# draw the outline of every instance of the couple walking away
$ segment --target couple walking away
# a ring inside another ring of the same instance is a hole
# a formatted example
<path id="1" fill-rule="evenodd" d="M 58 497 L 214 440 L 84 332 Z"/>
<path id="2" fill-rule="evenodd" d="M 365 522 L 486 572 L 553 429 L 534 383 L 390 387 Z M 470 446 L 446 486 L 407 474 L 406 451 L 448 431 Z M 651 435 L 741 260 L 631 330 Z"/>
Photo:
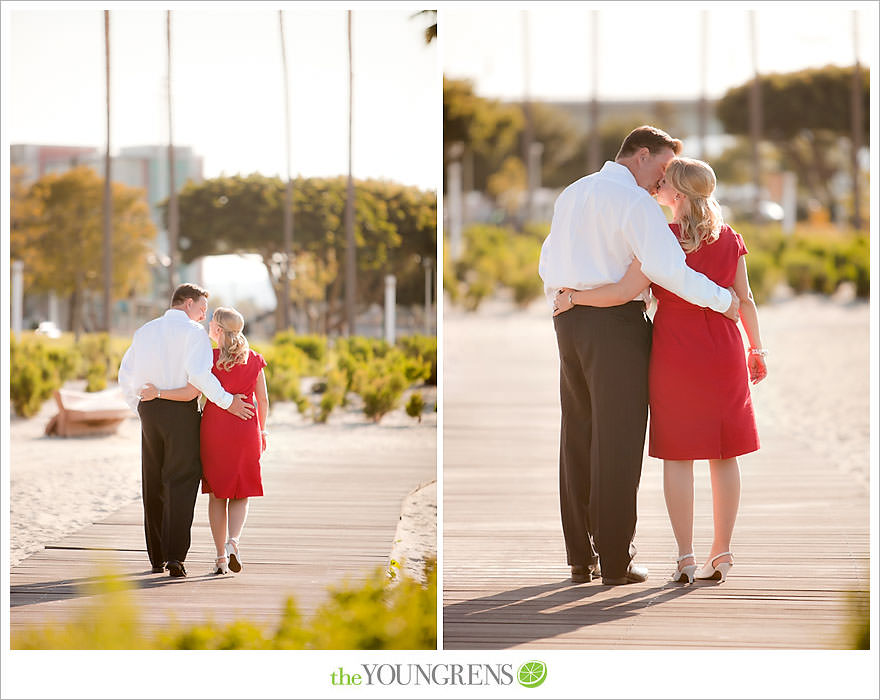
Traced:
<path id="1" fill-rule="evenodd" d="M 664 460 L 664 495 L 679 554 L 672 580 L 726 579 L 733 562 L 730 544 L 739 504 L 740 476 L 737 457 L 760 448 L 748 382 L 758 383 L 768 375 L 756 308 L 749 289 L 743 238 L 723 223 L 718 203 L 713 196 L 716 182 L 713 170 L 702 161 L 678 157 L 683 144 L 655 127 L 641 126 L 627 135 L 614 161 L 567 187 L 556 201 L 550 232 L 542 247 L 539 271 L 552 306 L 560 359 L 561 430 L 560 493 L 563 531 L 573 583 L 584 583 L 599 575 L 607 586 L 647 581 L 648 569 L 633 562 L 636 507 L 649 404 L 651 416 L 649 454 Z M 713 501 L 714 539 L 706 562 L 698 568 L 693 548 L 694 477 L 693 461 L 709 460 Z M 652 323 L 645 310 L 652 291 L 659 304 Z M 736 320 L 741 319 L 750 345 L 747 357 Z M 669 225 L 657 202 L 671 208 L 673 222 Z"/>
<path id="2" fill-rule="evenodd" d="M 200 479 L 203 493 L 209 493 L 209 521 L 217 555 L 212 573 L 222 574 L 243 569 L 239 540 L 248 513 L 248 497 L 263 495 L 259 460 L 266 447 L 268 403 L 263 357 L 249 349 L 242 316 L 233 309 L 217 307 L 206 332 L 200 323 L 206 318 L 208 291 L 189 283 L 178 286 L 171 299 L 171 308 L 136 331 L 119 369 L 119 384 L 127 403 L 140 416 L 142 431 L 142 492 L 147 552 L 155 574 L 167 570 L 172 578 L 188 575 L 184 564 L 191 542 L 190 532 Z M 203 413 L 199 413 L 199 394 L 206 396 Z M 212 350 L 211 339 L 219 346 Z"/>

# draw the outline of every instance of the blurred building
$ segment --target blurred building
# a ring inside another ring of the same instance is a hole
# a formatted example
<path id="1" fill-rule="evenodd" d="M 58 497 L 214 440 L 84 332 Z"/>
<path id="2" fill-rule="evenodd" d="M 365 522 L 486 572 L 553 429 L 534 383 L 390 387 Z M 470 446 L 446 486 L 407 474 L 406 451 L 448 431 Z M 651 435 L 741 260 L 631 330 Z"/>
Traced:
<path id="1" fill-rule="evenodd" d="M 168 286 L 168 269 L 170 248 L 168 234 L 158 205 L 170 195 L 167 145 L 146 145 L 121 148 L 117 155 L 111 157 L 111 176 L 113 181 L 143 190 L 151 217 L 159 232 L 146 262 L 152 269 L 152 285 L 148 291 L 135 299 L 118 301 L 114 317 L 123 331 L 148 319 L 167 306 Z M 12 144 L 10 149 L 10 165 L 23 168 L 27 182 L 32 182 L 49 173 L 61 173 L 79 166 L 91 167 L 104 177 L 104 153 L 100 148 L 56 145 Z M 44 320 L 54 321 L 61 328 L 68 327 L 66 308 L 50 295 L 25 299 L 24 327 L 28 328 Z M 203 181 L 203 158 L 195 153 L 191 147 L 179 146 L 174 148 L 175 158 L 175 184 L 177 192 L 190 180 L 199 183 Z M 191 265 L 182 265 L 179 270 L 180 280 L 202 282 L 201 266 L 198 262 Z"/>

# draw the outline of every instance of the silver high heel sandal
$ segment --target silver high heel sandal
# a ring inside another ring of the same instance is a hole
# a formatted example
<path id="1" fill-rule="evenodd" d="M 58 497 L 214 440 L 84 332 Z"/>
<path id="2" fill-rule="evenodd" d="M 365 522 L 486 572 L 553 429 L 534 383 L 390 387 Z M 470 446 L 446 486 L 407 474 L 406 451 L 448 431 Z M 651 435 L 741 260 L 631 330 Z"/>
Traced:
<path id="1" fill-rule="evenodd" d="M 700 569 L 695 575 L 695 579 L 708 580 L 719 580 L 724 583 L 728 572 L 733 565 L 733 556 L 731 551 L 719 553 L 711 559 L 709 563 Z M 728 554 L 731 558 L 731 562 L 723 562 L 715 566 L 714 563 L 717 559 Z"/>
<path id="2" fill-rule="evenodd" d="M 213 569 L 211 573 L 215 575 L 222 575 L 228 573 L 229 569 L 227 563 L 227 556 L 224 556 L 215 558 L 215 564 Z"/>
<path id="3" fill-rule="evenodd" d="M 693 583 L 694 579 L 694 574 L 697 568 L 696 563 L 691 565 L 687 565 L 680 569 L 676 566 L 676 570 L 671 574 L 671 580 L 674 582 L 682 582 Z M 690 558 L 695 558 L 695 554 L 692 553 L 681 556 L 676 560 L 676 564 L 678 564 L 684 560 Z"/>
<path id="4" fill-rule="evenodd" d="M 225 545 L 225 551 L 229 561 L 229 569 L 238 574 L 243 568 L 243 563 L 238 546 L 238 538 L 229 538 Z"/>

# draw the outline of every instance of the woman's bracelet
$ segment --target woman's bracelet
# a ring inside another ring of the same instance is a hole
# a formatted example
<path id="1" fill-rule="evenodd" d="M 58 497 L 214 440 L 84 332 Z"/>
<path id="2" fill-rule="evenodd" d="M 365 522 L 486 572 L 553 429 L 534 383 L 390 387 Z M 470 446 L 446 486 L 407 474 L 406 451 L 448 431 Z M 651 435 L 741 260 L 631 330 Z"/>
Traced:
<path id="1" fill-rule="evenodd" d="M 266 436 L 268 435 L 268 431 L 266 430 L 261 430 L 261 435 Z"/>
<path id="2" fill-rule="evenodd" d="M 765 358 L 768 354 L 768 350 L 760 348 L 750 347 L 748 351 L 750 355 L 757 355 Z"/>

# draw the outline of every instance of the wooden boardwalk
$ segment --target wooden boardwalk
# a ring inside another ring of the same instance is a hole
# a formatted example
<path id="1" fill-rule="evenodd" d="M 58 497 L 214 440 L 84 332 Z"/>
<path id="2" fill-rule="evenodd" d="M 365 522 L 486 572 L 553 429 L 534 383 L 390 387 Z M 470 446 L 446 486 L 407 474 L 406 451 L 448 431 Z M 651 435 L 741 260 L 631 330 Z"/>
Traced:
<path id="1" fill-rule="evenodd" d="M 286 596 L 293 595 L 302 614 L 309 615 L 326 599 L 328 586 L 358 581 L 388 562 L 403 499 L 415 487 L 436 477 L 436 428 L 432 426 L 346 425 L 342 440 L 336 427 L 333 441 L 321 438 L 325 426 L 303 425 L 293 428 L 271 423 L 273 441 L 263 460 L 264 497 L 253 499 L 241 543 L 245 567 L 239 575 L 209 576 L 214 549 L 207 521 L 207 496 L 198 496 L 185 580 L 151 573 L 145 550 L 140 500 L 29 557 L 10 570 L 11 633 L 26 626 L 74 619 L 89 601 L 88 587 L 106 564 L 133 585 L 135 600 L 147 635 L 175 621 L 182 624 L 210 621 L 224 623 L 244 618 L 272 629 L 280 618 Z"/>
<path id="2" fill-rule="evenodd" d="M 565 559 L 558 504 L 558 362 L 552 323 L 538 307 L 518 313 L 497 304 L 472 315 L 454 313 L 445 320 L 443 589 L 444 601 L 443 645 L 447 649 L 493 649 L 517 647 L 552 649 L 675 649 L 844 648 L 850 591 L 869 591 L 869 500 L 866 480 L 844 472 L 781 429 L 762 429 L 761 410 L 774 410 L 755 393 L 763 450 L 741 459 L 743 485 L 740 514 L 734 536 L 735 564 L 727 583 L 698 582 L 691 586 L 668 582 L 676 551 L 662 496 L 661 461 L 645 458 L 639 497 L 636 561 L 649 567 L 650 577 L 645 584 L 611 587 L 596 583 L 572 585 Z M 711 541 L 711 503 L 706 462 L 696 463 L 695 548 L 699 562 L 705 561 Z M 762 331 L 769 348 L 781 347 L 780 331 L 769 324 Z M 785 371 L 785 357 L 771 356 L 771 374 Z M 864 371 L 867 384 L 867 315 L 865 311 Z"/>

